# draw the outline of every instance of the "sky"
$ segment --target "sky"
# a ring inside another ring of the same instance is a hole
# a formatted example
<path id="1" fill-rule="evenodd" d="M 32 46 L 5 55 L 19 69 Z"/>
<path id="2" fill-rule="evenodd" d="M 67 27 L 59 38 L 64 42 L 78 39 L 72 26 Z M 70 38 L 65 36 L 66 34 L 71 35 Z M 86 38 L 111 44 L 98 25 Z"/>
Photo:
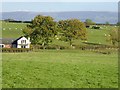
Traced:
<path id="1" fill-rule="evenodd" d="M 119 2 L 119 0 L 0 0 L 0 2 Z"/>
<path id="2" fill-rule="evenodd" d="M 20 11 L 27 11 L 42 12 L 54 12 L 69 11 L 106 11 L 117 12 L 118 8 L 118 4 L 117 0 L 114 0 L 114 3 L 112 0 L 108 0 L 112 2 L 109 2 L 106 0 L 106 2 L 92 2 L 95 1 L 95 0 L 87 2 L 88 0 L 85 0 L 86 2 L 71 2 L 72 0 L 69 2 L 52 2 L 54 1 L 49 2 L 45 2 L 46 0 L 43 2 L 27 2 L 28 1 L 24 2 L 14 2 L 14 0 L 10 2 L 9 2 L 6 0 L 6 3 L 5 1 L 3 2 L 2 3 L 2 11 L 5 12 Z M 100 0 L 96 0 L 98 1 Z"/>

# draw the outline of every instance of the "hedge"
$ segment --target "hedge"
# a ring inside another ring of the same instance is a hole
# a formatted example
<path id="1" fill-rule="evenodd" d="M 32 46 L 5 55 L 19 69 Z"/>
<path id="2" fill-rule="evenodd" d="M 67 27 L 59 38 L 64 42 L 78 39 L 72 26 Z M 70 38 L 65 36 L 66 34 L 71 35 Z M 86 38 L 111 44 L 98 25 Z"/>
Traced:
<path id="1" fill-rule="evenodd" d="M 34 50 L 31 48 L 2 48 L 1 51 L 4 52 L 28 52 Z"/>
<path id="2" fill-rule="evenodd" d="M 31 48 L 4 48 L 0 49 L 1 52 L 29 52 L 34 50 L 45 49 L 54 49 L 58 50 L 69 49 L 74 49 L 87 50 L 98 50 L 109 49 L 113 49 L 111 48 L 115 49 L 118 49 L 118 47 L 116 46 L 102 45 L 73 45 L 72 47 L 68 46 L 70 47 L 66 46 L 54 45 L 44 46 L 46 47 L 44 47 L 40 45 L 33 45 L 33 47 Z"/>
<path id="3" fill-rule="evenodd" d="M 66 46 L 54 45 L 43 46 L 39 45 L 33 45 L 33 49 L 62 49 L 60 50 L 64 49 L 68 49 L 70 48 Z"/>

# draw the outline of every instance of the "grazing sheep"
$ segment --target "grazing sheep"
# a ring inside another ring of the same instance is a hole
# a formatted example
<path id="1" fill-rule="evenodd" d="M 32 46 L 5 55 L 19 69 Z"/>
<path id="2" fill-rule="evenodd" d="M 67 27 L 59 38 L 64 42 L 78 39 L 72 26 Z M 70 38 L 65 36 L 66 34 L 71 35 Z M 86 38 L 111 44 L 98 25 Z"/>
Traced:
<path id="1" fill-rule="evenodd" d="M 103 35 L 108 36 L 106 34 Z"/>
<path id="2" fill-rule="evenodd" d="M 55 38 L 58 40 L 60 38 Z"/>
<path id="3" fill-rule="evenodd" d="M 5 30 L 5 28 L 2 29 Z"/>

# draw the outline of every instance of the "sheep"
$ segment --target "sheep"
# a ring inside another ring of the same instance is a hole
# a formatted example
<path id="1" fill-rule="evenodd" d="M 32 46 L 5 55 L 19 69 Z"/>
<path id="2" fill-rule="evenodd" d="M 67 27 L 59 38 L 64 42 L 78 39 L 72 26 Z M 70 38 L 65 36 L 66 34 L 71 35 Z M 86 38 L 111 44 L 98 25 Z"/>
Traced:
<path id="1" fill-rule="evenodd" d="M 5 28 L 2 29 L 5 30 Z"/>

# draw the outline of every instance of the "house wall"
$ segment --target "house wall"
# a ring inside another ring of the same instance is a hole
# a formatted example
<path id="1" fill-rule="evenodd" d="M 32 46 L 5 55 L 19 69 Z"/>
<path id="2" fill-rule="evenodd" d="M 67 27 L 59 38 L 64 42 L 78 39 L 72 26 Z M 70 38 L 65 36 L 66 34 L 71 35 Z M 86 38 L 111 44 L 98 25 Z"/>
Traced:
<path id="1" fill-rule="evenodd" d="M 21 44 L 20 46 L 18 43 L 17 48 L 21 48 Z"/>
<path id="2" fill-rule="evenodd" d="M 17 48 L 22 48 L 22 45 L 17 45 Z M 25 48 L 30 48 L 30 45 L 25 45 Z M 23 46 L 24 46 L 24 45 L 23 44 Z"/>
<path id="3" fill-rule="evenodd" d="M 30 48 L 30 44 L 29 43 L 26 47 L 26 48 Z"/>
<path id="4" fill-rule="evenodd" d="M 16 44 L 12 44 L 12 48 L 17 48 L 17 45 Z"/>
<path id="5" fill-rule="evenodd" d="M 10 44 L 5 44 L 5 47 L 3 48 L 11 48 L 13 46 Z"/>
<path id="6" fill-rule="evenodd" d="M 5 46 L 5 44 L 0 44 L 0 48 L 4 48 Z"/>
<path id="7" fill-rule="evenodd" d="M 31 44 L 30 39 L 31 38 L 28 39 L 24 37 L 23 37 L 17 41 L 17 48 L 22 48 L 22 46 L 25 46 L 25 48 L 30 48 L 30 42 Z M 25 40 L 27 42 L 23 42 L 23 43 L 20 41 Z"/>

